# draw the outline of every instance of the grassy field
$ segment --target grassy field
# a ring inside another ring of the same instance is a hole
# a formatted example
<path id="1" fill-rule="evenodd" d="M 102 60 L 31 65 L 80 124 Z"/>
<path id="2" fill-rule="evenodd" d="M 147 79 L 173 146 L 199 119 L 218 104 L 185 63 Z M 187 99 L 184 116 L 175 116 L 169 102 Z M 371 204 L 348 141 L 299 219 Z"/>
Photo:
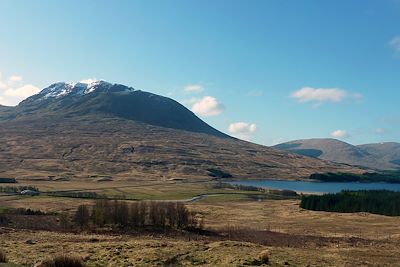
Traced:
<path id="1" fill-rule="evenodd" d="M 164 184 L 149 183 L 145 186 L 139 186 L 139 181 L 123 182 L 118 181 L 99 183 L 89 182 L 81 183 L 68 181 L 62 182 L 54 182 L 26 181 L 27 184 L 37 186 L 41 191 L 68 190 L 90 190 L 111 196 L 120 194 L 133 199 L 153 199 L 186 200 L 201 194 L 210 194 L 199 202 L 187 202 L 189 208 L 204 217 L 206 229 L 223 233 L 224 239 L 207 236 L 187 235 L 183 234 L 174 236 L 163 233 L 122 234 L 60 233 L 4 228 L 0 228 L 0 247 L 6 252 L 10 262 L 29 266 L 34 263 L 59 253 L 74 254 L 81 256 L 89 266 L 254 266 L 259 265 L 258 259 L 261 251 L 268 250 L 270 257 L 270 266 L 399 266 L 400 258 L 400 233 L 398 229 L 400 218 L 362 213 L 348 214 L 310 211 L 299 209 L 299 199 L 253 201 L 248 195 L 261 193 L 259 192 L 224 189 L 213 189 L 211 182 L 197 183 L 182 183 L 168 182 Z M 82 203 L 91 204 L 93 200 L 85 199 L 44 196 L 35 197 L 9 196 L 0 196 L 0 208 L 15 208 L 20 207 L 38 209 L 46 211 L 72 211 Z M 34 244 L 28 244 L 26 240 L 32 240 Z"/>
<path id="2" fill-rule="evenodd" d="M 57 234 L 46 232 L 17 231 L 19 232 L 1 232 L 2 248 L 8 253 L 10 261 L 28 265 L 54 255 L 62 253 L 69 254 L 73 253 L 82 257 L 89 266 L 169 266 L 191 266 L 195 265 L 214 266 L 241 266 L 248 265 L 255 266 L 259 255 L 261 251 L 268 250 L 270 255 L 270 266 L 284 266 L 285 262 L 293 266 L 397 266 L 399 259 L 399 249 L 392 245 L 386 245 L 378 248 L 369 246 L 341 247 L 331 246 L 315 248 L 304 247 L 306 248 L 271 246 L 266 246 L 249 242 L 194 240 L 157 236 L 142 236 L 136 237 L 75 234 Z M 35 244 L 25 244 L 26 239 L 34 240 Z"/>

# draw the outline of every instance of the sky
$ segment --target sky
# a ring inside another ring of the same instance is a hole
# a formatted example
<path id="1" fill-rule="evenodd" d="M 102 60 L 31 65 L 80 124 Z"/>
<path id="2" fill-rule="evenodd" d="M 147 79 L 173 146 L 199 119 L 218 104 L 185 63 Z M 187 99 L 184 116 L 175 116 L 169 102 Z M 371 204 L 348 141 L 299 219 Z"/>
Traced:
<path id="1" fill-rule="evenodd" d="M 76 0 L 60 1 L 0 0 L 0 105 L 16 105 L 21 100 L 58 81 L 106 80 L 173 98 L 187 107 L 212 126 L 228 134 L 263 145 L 271 145 L 291 140 L 309 138 L 335 138 L 354 144 L 391 141 L 400 142 L 400 0 L 342 0 L 330 1 L 308 0 L 297 1 L 291 0 L 226 0 L 160 0 L 126 1 Z"/>

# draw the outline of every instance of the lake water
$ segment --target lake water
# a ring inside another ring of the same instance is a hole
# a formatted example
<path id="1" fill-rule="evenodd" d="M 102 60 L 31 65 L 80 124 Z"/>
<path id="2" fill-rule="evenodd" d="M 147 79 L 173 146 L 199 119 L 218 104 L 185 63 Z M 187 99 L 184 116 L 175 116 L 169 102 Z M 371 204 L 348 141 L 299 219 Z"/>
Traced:
<path id="1" fill-rule="evenodd" d="M 321 182 L 299 181 L 273 180 L 248 180 L 244 181 L 233 181 L 229 183 L 235 184 L 251 186 L 260 187 L 283 190 L 284 189 L 302 192 L 330 193 L 339 192 L 343 190 L 379 190 L 383 189 L 395 191 L 400 191 L 400 184 L 382 183 L 368 183 L 346 182 Z"/>

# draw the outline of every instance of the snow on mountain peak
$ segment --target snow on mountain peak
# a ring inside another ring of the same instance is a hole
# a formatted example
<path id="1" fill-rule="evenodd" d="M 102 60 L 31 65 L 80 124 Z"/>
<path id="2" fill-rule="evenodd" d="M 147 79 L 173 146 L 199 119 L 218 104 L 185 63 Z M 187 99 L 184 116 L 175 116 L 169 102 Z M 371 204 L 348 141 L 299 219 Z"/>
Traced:
<path id="1" fill-rule="evenodd" d="M 111 91 L 110 89 L 116 85 L 112 84 L 105 81 L 99 80 L 98 81 L 92 80 L 85 80 L 85 81 L 65 83 L 66 82 L 61 82 L 55 83 L 44 89 L 38 94 L 41 95 L 41 99 L 54 98 L 58 98 L 63 97 L 69 95 L 80 96 L 92 93 L 96 91 L 106 92 Z M 125 92 L 131 92 L 136 91 L 130 87 L 124 87 L 124 90 L 116 90 L 120 92 L 122 91 Z"/>

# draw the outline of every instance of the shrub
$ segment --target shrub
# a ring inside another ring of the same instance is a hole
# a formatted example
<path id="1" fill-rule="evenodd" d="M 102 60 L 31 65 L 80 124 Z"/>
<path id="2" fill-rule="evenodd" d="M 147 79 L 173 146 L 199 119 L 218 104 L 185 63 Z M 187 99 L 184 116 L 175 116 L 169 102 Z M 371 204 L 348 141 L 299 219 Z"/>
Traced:
<path id="1" fill-rule="evenodd" d="M 94 224 L 98 226 L 103 227 L 107 222 L 110 218 L 110 209 L 108 200 L 102 199 L 98 199 L 95 204 L 92 210 L 92 214 L 91 217 Z"/>
<path id="2" fill-rule="evenodd" d="M 4 251 L 0 249 L 0 263 L 6 263 L 7 261 L 6 253 Z"/>
<path id="3" fill-rule="evenodd" d="M 75 214 L 75 218 L 74 219 L 75 223 L 81 227 L 84 227 L 88 225 L 90 217 L 88 207 L 85 205 L 80 205 L 77 210 Z"/>
<path id="4" fill-rule="evenodd" d="M 180 202 L 147 201 L 141 202 L 128 203 L 124 201 L 97 200 L 95 205 L 90 207 L 83 205 L 79 206 L 74 216 L 75 225 L 82 228 L 90 226 L 101 227 L 106 225 L 125 229 L 148 226 L 157 227 L 166 227 L 182 229 L 191 228 L 196 228 L 198 225 L 198 221 L 196 215 L 188 210 L 184 203 Z M 68 217 L 64 219 L 68 222 Z M 60 218 L 60 224 L 62 225 Z"/>
<path id="5" fill-rule="evenodd" d="M 0 178 L 0 183 L 17 183 L 17 182 L 15 178 Z"/>
<path id="6" fill-rule="evenodd" d="M 269 262 L 269 251 L 267 250 L 262 251 L 259 255 L 260 261 L 263 264 L 268 264 Z"/>
<path id="7" fill-rule="evenodd" d="M 233 176 L 229 173 L 218 169 L 210 168 L 206 170 L 210 173 L 207 174 L 211 177 L 218 178 L 232 178 Z"/>
<path id="8" fill-rule="evenodd" d="M 65 255 L 58 255 L 51 259 L 46 260 L 39 264 L 40 267 L 84 267 L 85 265 L 80 257 Z"/>
<path id="9" fill-rule="evenodd" d="M 0 213 L 0 225 L 4 225 L 8 224 L 8 220 L 6 216 L 5 215 Z"/>

